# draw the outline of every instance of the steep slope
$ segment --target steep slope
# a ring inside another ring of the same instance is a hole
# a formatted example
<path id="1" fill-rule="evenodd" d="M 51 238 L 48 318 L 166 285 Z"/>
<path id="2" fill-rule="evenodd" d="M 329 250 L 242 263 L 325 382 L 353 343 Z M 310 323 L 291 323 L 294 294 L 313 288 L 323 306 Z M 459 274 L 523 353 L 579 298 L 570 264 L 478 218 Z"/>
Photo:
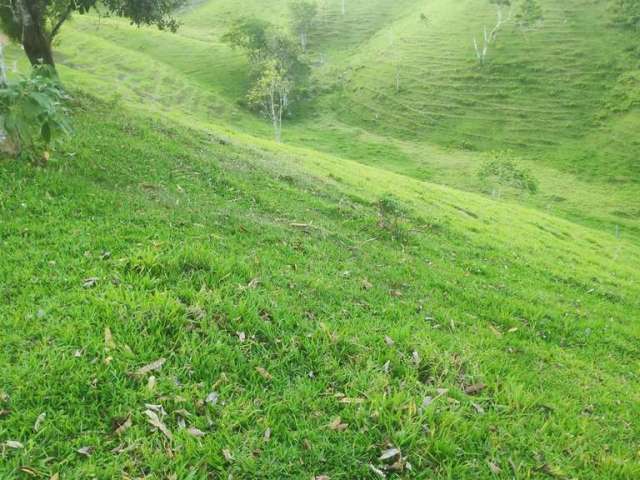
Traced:
<path id="1" fill-rule="evenodd" d="M 529 478 L 633 479 L 640 474 L 635 441 L 638 437 L 639 297 L 639 245 L 528 209 L 420 181 L 362 164 L 238 135 L 223 138 L 207 129 L 190 129 L 76 93 L 78 133 L 45 170 L 10 161 L 0 162 L 0 331 L 0 412 L 0 441 L 20 442 L 24 447 L 0 449 L 0 477 L 16 478 L 25 472 L 46 477 L 59 473 L 62 478 L 112 477 L 205 478 L 379 478 L 369 465 L 382 469 L 381 452 L 395 445 L 404 456 L 393 476 L 446 479 Z M 155 411 L 173 437 L 171 441 L 150 424 L 148 411 Z M 151 372 L 134 373 L 159 358 L 166 362 Z M 391 195 L 394 200 L 382 211 L 377 202 Z M 42 413 L 46 414 L 36 433 L 32 427 Z"/>

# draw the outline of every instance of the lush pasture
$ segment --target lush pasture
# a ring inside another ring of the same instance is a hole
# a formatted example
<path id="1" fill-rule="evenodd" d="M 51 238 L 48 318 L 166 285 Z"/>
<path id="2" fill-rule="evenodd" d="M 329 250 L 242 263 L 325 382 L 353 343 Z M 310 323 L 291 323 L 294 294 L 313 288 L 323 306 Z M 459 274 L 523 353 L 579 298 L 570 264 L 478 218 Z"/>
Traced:
<path id="1" fill-rule="evenodd" d="M 637 91 L 638 40 L 611 27 L 604 2 L 543 0 L 545 23 L 525 34 L 508 24 L 482 68 L 475 62 L 472 39 L 496 13 L 482 0 L 347 0 L 345 16 L 339 0 L 322 1 L 319 22 L 310 39 L 315 93 L 285 121 L 284 144 L 274 144 L 269 124 L 244 108 L 248 66 L 241 53 L 222 43 L 221 36 L 235 17 L 254 14 L 286 27 L 287 1 L 213 0 L 193 4 L 180 13 L 184 26 L 174 35 L 95 16 L 75 17 L 55 45 L 62 78 L 74 95 L 76 135 L 42 168 L 2 159 L 0 169 L 0 478 L 84 479 L 329 478 L 504 479 L 640 479 L 640 323 L 640 179 Z M 476 173 L 495 150 L 518 160 L 541 182 L 538 194 L 492 196 Z M 22 52 L 13 47 L 7 54 L 24 71 Z M 401 450 L 385 461 L 379 458 L 392 447 Z"/>

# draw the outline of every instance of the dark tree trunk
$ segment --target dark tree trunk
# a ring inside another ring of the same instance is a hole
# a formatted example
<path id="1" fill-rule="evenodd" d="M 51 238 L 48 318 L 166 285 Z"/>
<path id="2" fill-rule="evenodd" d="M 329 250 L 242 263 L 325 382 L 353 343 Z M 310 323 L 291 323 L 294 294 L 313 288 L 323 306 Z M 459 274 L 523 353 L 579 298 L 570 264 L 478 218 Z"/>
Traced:
<path id="1" fill-rule="evenodd" d="M 44 28 L 44 22 L 38 6 L 36 2 L 32 0 L 21 0 L 22 6 L 23 35 L 22 42 L 25 52 L 33 66 L 43 64 L 56 68 L 52 52 L 51 40 Z"/>

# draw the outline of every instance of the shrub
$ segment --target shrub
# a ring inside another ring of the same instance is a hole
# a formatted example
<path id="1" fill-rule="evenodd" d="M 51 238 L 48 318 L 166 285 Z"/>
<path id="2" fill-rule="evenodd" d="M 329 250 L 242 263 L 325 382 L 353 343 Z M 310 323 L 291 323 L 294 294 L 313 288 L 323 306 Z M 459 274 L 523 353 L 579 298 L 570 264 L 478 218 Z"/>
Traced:
<path id="1" fill-rule="evenodd" d="M 485 163 L 478 172 L 479 179 L 484 183 L 487 188 L 492 188 L 493 192 L 499 191 L 499 187 L 503 187 L 512 188 L 524 192 L 534 194 L 538 192 L 538 182 L 528 169 L 524 168 L 517 164 L 510 156 L 508 152 L 498 152 L 493 154 L 492 158 Z"/>
<path id="2" fill-rule="evenodd" d="M 40 159 L 45 162 L 49 157 L 49 152 L 61 137 L 70 133 L 70 127 L 68 123 L 68 111 L 65 105 L 68 98 L 53 72 L 48 67 L 42 66 L 33 69 L 31 75 L 10 83 L 5 87 L 0 89 L 0 107 L 1 125 L 15 155 L 34 161 Z"/>
<path id="3" fill-rule="evenodd" d="M 398 241 L 406 241 L 407 233 L 407 229 L 404 223 L 404 219 L 406 211 L 398 199 L 388 193 L 375 203 L 378 209 L 378 226 L 382 229 L 389 231 L 394 239 Z"/>

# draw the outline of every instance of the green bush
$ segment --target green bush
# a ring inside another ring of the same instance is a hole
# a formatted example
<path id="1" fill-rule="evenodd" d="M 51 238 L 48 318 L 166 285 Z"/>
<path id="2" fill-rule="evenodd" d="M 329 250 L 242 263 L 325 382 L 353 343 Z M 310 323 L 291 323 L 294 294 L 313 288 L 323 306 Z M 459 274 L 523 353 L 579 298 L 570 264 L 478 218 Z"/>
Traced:
<path id="1" fill-rule="evenodd" d="M 519 191 L 534 194 L 538 192 L 538 182 L 528 169 L 522 167 L 515 161 L 510 156 L 509 152 L 497 152 L 493 154 L 491 159 L 484 163 L 478 173 L 478 177 L 482 181 L 486 188 L 492 188 L 494 192 L 501 187 L 513 188 Z"/>
<path id="2" fill-rule="evenodd" d="M 68 98 L 55 75 L 51 70 L 44 66 L 34 68 L 31 75 L 10 83 L 0 90 L 0 112 L 2 127 L 6 136 L 5 141 L 12 145 L 9 149 L 18 156 L 34 161 L 39 159 L 45 161 L 49 158 L 49 152 L 60 138 L 70 133 L 70 127 L 68 121 L 68 110 L 65 105 Z"/>

